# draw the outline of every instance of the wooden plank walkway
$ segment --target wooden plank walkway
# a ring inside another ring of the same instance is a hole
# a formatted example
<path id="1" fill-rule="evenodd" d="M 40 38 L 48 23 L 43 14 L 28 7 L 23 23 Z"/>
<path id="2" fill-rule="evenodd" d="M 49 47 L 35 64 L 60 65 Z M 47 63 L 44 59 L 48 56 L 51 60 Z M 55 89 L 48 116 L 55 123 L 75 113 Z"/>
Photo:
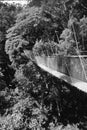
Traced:
<path id="1" fill-rule="evenodd" d="M 80 90 L 86 93 L 87 93 L 87 83 L 80 80 L 74 78 L 66 75 L 57 71 L 53 70 L 50 68 L 49 68 L 42 64 L 37 64 L 40 68 L 51 74 L 60 79 L 66 82 Z"/>

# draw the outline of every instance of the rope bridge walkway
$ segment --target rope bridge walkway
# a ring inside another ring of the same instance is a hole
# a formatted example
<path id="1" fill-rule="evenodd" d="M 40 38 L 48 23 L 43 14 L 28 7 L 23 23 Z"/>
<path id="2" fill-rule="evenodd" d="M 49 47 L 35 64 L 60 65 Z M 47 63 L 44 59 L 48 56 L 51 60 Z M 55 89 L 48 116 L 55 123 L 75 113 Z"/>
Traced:
<path id="1" fill-rule="evenodd" d="M 35 56 L 31 54 L 31 58 L 30 55 L 31 52 L 30 52 L 26 50 L 25 51 L 25 55 L 27 55 L 28 59 L 30 56 L 30 59 L 42 69 L 47 72 L 51 74 L 59 79 L 63 80 L 64 81 L 74 87 L 86 93 L 87 93 L 87 55 L 78 55 L 80 56 L 76 55 L 68 56 L 56 55 L 48 56 L 44 55 L 40 56 L 41 55 Z"/>
<path id="2" fill-rule="evenodd" d="M 87 93 L 87 82 L 86 73 L 84 74 L 83 68 L 85 71 L 85 66 L 84 69 L 82 65 L 81 65 L 79 57 L 75 56 L 65 57 L 66 58 L 59 56 L 50 56 L 52 57 L 48 56 L 50 57 L 42 56 L 36 56 L 35 59 L 38 66 L 45 71 L 60 79 L 66 82 L 76 88 L 86 93 Z M 83 56 L 86 58 L 87 58 L 87 56 Z"/>

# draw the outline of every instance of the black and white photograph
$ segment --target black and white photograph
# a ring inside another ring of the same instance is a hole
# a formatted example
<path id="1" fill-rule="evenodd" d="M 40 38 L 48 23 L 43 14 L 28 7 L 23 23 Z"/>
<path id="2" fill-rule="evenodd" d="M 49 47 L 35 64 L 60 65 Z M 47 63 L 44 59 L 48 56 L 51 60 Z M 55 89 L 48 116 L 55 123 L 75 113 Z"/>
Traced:
<path id="1" fill-rule="evenodd" d="M 87 130 L 87 0 L 0 0 L 0 130 Z"/>

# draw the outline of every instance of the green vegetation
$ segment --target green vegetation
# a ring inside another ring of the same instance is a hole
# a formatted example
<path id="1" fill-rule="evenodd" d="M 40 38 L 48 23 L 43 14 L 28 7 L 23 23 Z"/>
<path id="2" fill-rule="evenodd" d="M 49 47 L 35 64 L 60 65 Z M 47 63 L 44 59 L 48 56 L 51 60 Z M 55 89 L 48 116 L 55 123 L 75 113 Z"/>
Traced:
<path id="1" fill-rule="evenodd" d="M 56 53 L 59 54 L 69 55 L 76 54 L 79 49 L 80 54 L 87 50 L 87 4 L 86 0 L 31 0 L 26 6 L 22 8 L 22 7 L 14 5 L 4 4 L 0 1 L 0 36 L 0 129 L 3 130 L 64 130 L 82 130 L 87 129 L 87 95 L 71 87 L 67 84 L 57 79 L 56 78 L 40 69 L 34 62 L 34 55 L 42 55 L 44 54 L 48 56 Z"/>

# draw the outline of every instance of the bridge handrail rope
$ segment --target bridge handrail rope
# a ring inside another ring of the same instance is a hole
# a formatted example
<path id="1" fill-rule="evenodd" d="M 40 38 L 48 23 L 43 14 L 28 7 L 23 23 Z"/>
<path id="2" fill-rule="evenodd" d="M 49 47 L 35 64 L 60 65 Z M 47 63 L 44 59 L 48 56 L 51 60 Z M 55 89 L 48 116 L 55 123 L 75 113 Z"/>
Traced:
<path id="1" fill-rule="evenodd" d="M 73 33 L 74 31 L 74 36 L 76 43 L 76 48 L 77 46 L 76 51 L 78 56 L 80 60 L 83 72 L 85 76 L 86 81 L 87 79 L 87 75 L 86 74 L 84 65 L 82 61 L 83 61 L 83 57 L 80 57 L 79 49 L 78 45 L 78 41 L 77 40 L 75 31 L 74 26 L 72 23 Z"/>

